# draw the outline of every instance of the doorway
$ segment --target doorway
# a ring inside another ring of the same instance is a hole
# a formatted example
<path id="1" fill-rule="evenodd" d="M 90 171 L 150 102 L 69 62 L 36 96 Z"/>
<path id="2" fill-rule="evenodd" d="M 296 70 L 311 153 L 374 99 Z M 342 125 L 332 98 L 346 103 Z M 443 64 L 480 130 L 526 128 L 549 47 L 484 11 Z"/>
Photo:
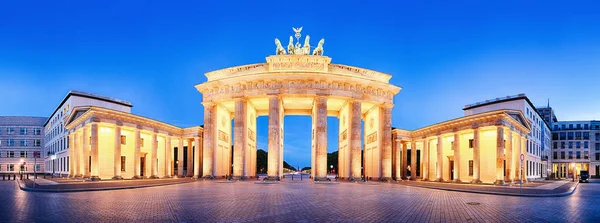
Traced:
<path id="1" fill-rule="evenodd" d="M 140 177 L 144 178 L 143 177 L 145 176 L 144 172 L 145 174 L 145 156 L 141 157 L 140 158 Z"/>
<path id="2" fill-rule="evenodd" d="M 450 180 L 454 180 L 454 162 L 455 161 L 451 160 L 449 162 L 450 173 L 450 177 L 449 175 Z"/>

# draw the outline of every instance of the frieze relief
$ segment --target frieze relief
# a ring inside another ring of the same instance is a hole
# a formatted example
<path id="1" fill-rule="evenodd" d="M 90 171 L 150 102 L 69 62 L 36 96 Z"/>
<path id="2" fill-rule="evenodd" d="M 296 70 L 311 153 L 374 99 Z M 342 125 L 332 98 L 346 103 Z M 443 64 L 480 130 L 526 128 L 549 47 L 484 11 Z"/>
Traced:
<path id="1" fill-rule="evenodd" d="M 285 62 L 275 63 L 271 64 L 271 70 L 269 71 L 319 71 L 324 72 L 326 71 L 325 66 L 326 64 L 315 62 L 304 62 L 296 61 L 294 62 Z"/>

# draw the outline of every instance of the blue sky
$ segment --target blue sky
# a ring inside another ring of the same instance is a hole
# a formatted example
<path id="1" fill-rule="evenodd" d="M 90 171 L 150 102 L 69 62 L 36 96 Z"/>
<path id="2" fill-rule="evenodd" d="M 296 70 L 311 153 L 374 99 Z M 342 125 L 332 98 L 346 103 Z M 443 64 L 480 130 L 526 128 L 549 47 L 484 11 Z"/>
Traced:
<path id="1" fill-rule="evenodd" d="M 273 38 L 285 39 L 293 33 L 291 27 L 304 26 L 303 35 L 311 35 L 314 45 L 318 39 L 325 38 L 325 55 L 333 58 L 333 62 L 376 70 L 394 75 L 390 82 L 404 88 L 395 98 L 393 113 L 393 126 L 408 129 L 414 129 L 461 116 L 463 105 L 502 96 L 526 93 L 536 105 L 546 105 L 548 97 L 560 120 L 600 119 L 600 102 L 598 91 L 600 80 L 600 4 L 592 1 L 540 1 L 523 3 L 519 1 L 388 1 L 313 1 L 180 1 L 176 4 L 162 1 L 2 1 L 0 9 L 0 115 L 48 116 L 70 89 L 90 92 L 127 100 L 134 104 L 133 113 L 149 117 L 184 127 L 203 124 L 202 96 L 192 87 L 207 80 L 203 73 L 222 68 L 265 61 L 265 57 L 274 53 Z M 285 160 L 294 165 L 310 166 L 310 117 L 294 117 L 285 118 Z M 266 149 L 267 139 L 266 116 L 258 119 L 258 147 Z M 337 119 L 329 118 L 329 151 L 337 150 Z"/>

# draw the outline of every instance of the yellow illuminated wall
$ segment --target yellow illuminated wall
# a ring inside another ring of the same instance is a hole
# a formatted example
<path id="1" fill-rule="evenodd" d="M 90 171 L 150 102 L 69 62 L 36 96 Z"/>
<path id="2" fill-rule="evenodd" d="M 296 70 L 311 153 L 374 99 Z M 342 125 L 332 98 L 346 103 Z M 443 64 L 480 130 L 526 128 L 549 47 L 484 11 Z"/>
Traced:
<path id="1" fill-rule="evenodd" d="M 217 111 L 215 115 L 216 117 L 216 132 L 217 140 L 215 146 L 215 150 L 216 158 L 215 163 L 216 167 L 215 171 L 217 177 L 225 176 L 226 174 L 230 174 L 230 170 L 232 167 L 231 146 L 232 140 L 231 136 L 232 128 L 231 119 L 232 121 L 231 112 L 224 107 L 219 104 L 216 109 Z"/>
<path id="2" fill-rule="evenodd" d="M 364 154 L 365 158 L 365 176 L 370 177 L 377 178 L 381 176 L 381 171 L 380 169 L 381 165 L 380 161 L 381 159 L 380 152 L 381 132 L 379 131 L 381 124 L 379 115 L 380 115 L 380 107 L 375 107 L 368 111 L 365 116 L 365 128 L 364 132 L 365 134 L 364 138 L 365 142 L 365 150 Z"/>

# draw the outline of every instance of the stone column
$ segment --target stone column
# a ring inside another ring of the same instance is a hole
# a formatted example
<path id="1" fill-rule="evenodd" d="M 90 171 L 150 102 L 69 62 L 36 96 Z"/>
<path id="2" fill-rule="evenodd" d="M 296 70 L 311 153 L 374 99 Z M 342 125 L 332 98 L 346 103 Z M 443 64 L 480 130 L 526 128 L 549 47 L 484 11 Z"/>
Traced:
<path id="1" fill-rule="evenodd" d="M 183 169 L 184 169 L 184 146 L 183 141 L 184 143 L 184 138 L 179 138 L 178 147 L 178 159 L 177 163 L 178 167 L 178 171 L 177 176 L 182 178 L 185 177 Z"/>
<path id="2" fill-rule="evenodd" d="M 193 177 L 194 179 L 198 179 L 200 176 L 200 154 L 201 154 L 200 149 L 200 139 L 199 137 L 195 137 L 194 140 L 194 154 L 193 170 L 194 168 Z"/>
<path id="3" fill-rule="evenodd" d="M 395 148 L 396 146 L 395 155 L 396 156 L 395 163 L 395 176 L 396 180 L 400 180 L 402 177 L 402 168 L 401 164 L 402 154 L 402 146 L 400 138 L 399 137 L 395 139 Z"/>
<path id="4" fill-rule="evenodd" d="M 207 102 L 203 103 L 204 109 L 204 118 L 203 141 L 203 173 L 203 177 L 208 178 L 212 178 L 215 176 L 213 167 L 214 163 L 214 155 L 215 139 L 214 135 L 216 112 L 216 108 L 214 103 Z"/>
<path id="5" fill-rule="evenodd" d="M 404 180 L 408 179 L 407 176 L 408 161 L 407 156 L 408 156 L 407 149 L 407 143 L 405 142 L 403 143 L 402 144 L 402 152 L 401 161 L 402 159 L 401 166 L 402 164 L 401 171 L 401 178 Z"/>
<path id="6" fill-rule="evenodd" d="M 100 180 L 99 175 L 99 169 L 98 138 L 98 124 L 94 122 L 93 122 L 89 125 L 91 125 L 91 131 L 90 135 L 91 135 L 90 141 L 91 147 L 91 180 L 94 181 L 98 181 Z"/>
<path id="7" fill-rule="evenodd" d="M 316 167 L 315 181 L 327 180 L 327 98 L 324 96 L 317 96 L 315 100 L 316 117 L 312 117 L 316 120 L 315 136 Z"/>
<path id="8" fill-rule="evenodd" d="M 381 111 L 380 115 L 381 119 L 381 154 L 381 180 L 388 181 L 392 179 L 392 135 L 391 128 L 392 130 L 391 121 L 391 114 L 393 105 L 389 104 L 385 104 L 381 106 Z"/>
<path id="9" fill-rule="evenodd" d="M 514 175 L 512 171 L 513 158 L 513 154 L 512 149 L 513 151 L 513 145 L 512 141 L 513 139 L 511 130 L 509 130 L 507 136 L 508 136 L 506 140 L 505 147 L 506 147 L 505 151 L 506 151 L 505 157 L 506 161 L 506 172 L 505 181 L 506 183 L 510 183 L 514 180 L 512 176 Z"/>
<path id="10" fill-rule="evenodd" d="M 417 178 L 417 156 L 417 150 L 416 141 L 412 141 L 411 144 L 411 169 L 411 175 L 410 180 L 416 180 Z"/>
<path id="11" fill-rule="evenodd" d="M 151 164 L 151 174 L 150 178 L 152 179 L 156 179 L 160 177 L 158 177 L 158 173 L 157 152 L 158 148 L 157 135 L 157 131 L 155 130 L 152 134 L 151 143 L 152 147 Z"/>
<path id="12" fill-rule="evenodd" d="M 455 132 L 454 135 L 454 140 L 453 144 L 454 148 L 454 167 L 453 165 L 454 171 L 454 180 L 456 183 L 460 183 L 462 182 L 460 179 L 460 166 L 461 162 L 460 145 L 460 134 L 457 132 Z"/>
<path id="13" fill-rule="evenodd" d="M 527 177 L 527 167 L 528 169 L 527 162 L 527 138 L 524 136 L 522 136 L 521 139 L 521 154 L 524 154 L 524 158 L 523 163 L 524 163 L 523 167 L 521 171 L 522 171 L 522 183 L 526 183 L 528 182 Z M 567 171 L 569 167 L 567 165 Z M 568 174 L 568 171 L 567 172 Z"/>
<path id="14" fill-rule="evenodd" d="M 522 149 L 522 137 L 518 136 L 517 137 L 517 144 L 514 151 L 517 154 L 514 154 L 518 157 L 514 160 L 515 170 L 514 182 L 519 183 L 521 183 L 521 174 L 520 157 L 520 153 Z"/>
<path id="15" fill-rule="evenodd" d="M 138 179 L 142 178 L 141 173 L 141 146 L 141 136 L 140 129 L 141 131 L 141 126 L 136 126 L 136 128 L 134 131 L 134 179 Z"/>
<path id="16" fill-rule="evenodd" d="M 82 173 L 84 178 L 90 178 L 90 172 L 91 174 L 90 165 L 90 150 L 89 141 L 88 130 L 86 126 L 82 127 L 82 134 L 81 138 L 82 138 L 81 148 L 83 157 L 82 162 Z"/>
<path id="17" fill-rule="evenodd" d="M 76 156 L 74 143 L 75 135 L 72 131 L 68 136 L 68 148 L 70 160 L 69 165 L 69 176 L 67 177 L 71 177 L 71 178 L 75 176 L 75 170 Z M 35 168 L 35 166 L 32 167 Z"/>
<path id="18" fill-rule="evenodd" d="M 504 127 L 502 126 L 497 126 L 497 140 L 496 161 L 496 180 L 493 184 L 499 184 L 501 185 L 505 183 L 504 180 Z"/>
<path id="19" fill-rule="evenodd" d="M 481 183 L 480 176 L 480 136 L 479 129 L 475 127 L 473 135 L 473 178 L 472 183 Z"/>
<path id="20" fill-rule="evenodd" d="M 164 174 L 166 178 L 171 178 L 172 158 L 172 147 L 171 140 L 172 136 L 170 134 L 166 136 L 165 143 L 165 156 L 164 154 L 165 159 L 164 163 L 165 167 L 164 169 L 165 173 Z"/>
<path id="21" fill-rule="evenodd" d="M 436 181 L 441 182 L 445 181 L 444 180 L 443 173 L 443 137 L 440 135 L 438 135 L 437 140 L 437 168 L 436 172 L 437 177 Z"/>
<path id="22" fill-rule="evenodd" d="M 273 179 L 279 180 L 280 166 L 280 152 L 281 144 L 283 143 L 281 140 L 281 127 L 282 122 L 280 113 L 282 109 L 281 106 L 281 99 L 276 95 L 269 95 L 269 119 L 268 132 L 269 136 L 268 145 L 268 178 Z"/>
<path id="23" fill-rule="evenodd" d="M 113 179 L 116 180 L 122 180 L 121 173 L 121 143 L 122 145 L 121 138 L 121 126 L 122 125 L 118 124 L 114 127 L 114 174 Z"/>
<path id="24" fill-rule="evenodd" d="M 422 155 L 423 159 L 422 164 L 422 180 L 424 181 L 428 181 L 429 179 L 429 141 L 426 137 L 423 141 L 423 146 Z"/>
<path id="25" fill-rule="evenodd" d="M 361 117 L 362 119 L 361 110 L 361 102 L 357 101 L 351 101 L 349 107 L 350 113 L 349 111 L 350 116 L 348 117 L 350 121 L 350 140 L 348 144 L 350 152 L 351 160 L 351 180 L 361 180 L 361 140 Z"/>
<path id="26" fill-rule="evenodd" d="M 76 132 L 75 132 L 72 139 L 73 141 L 73 147 L 70 148 L 74 150 L 75 154 L 74 153 L 75 158 L 74 162 L 75 166 L 75 171 L 74 173 L 76 178 L 82 177 L 81 165 L 82 159 L 82 152 L 81 143 L 82 145 L 81 139 L 82 137 Z"/>
<path id="27" fill-rule="evenodd" d="M 247 129 L 246 124 L 247 116 L 246 118 L 247 110 L 247 101 L 242 98 L 235 99 L 234 120 L 234 143 L 233 172 L 233 176 L 237 179 L 242 179 L 246 176 L 244 175 L 245 169 L 245 158 L 247 143 Z"/>
<path id="28" fill-rule="evenodd" d="M 188 139 L 187 142 L 187 168 L 186 177 L 193 177 L 194 174 L 193 171 L 194 166 L 193 161 L 194 163 L 193 154 L 193 147 L 191 139 Z"/>

